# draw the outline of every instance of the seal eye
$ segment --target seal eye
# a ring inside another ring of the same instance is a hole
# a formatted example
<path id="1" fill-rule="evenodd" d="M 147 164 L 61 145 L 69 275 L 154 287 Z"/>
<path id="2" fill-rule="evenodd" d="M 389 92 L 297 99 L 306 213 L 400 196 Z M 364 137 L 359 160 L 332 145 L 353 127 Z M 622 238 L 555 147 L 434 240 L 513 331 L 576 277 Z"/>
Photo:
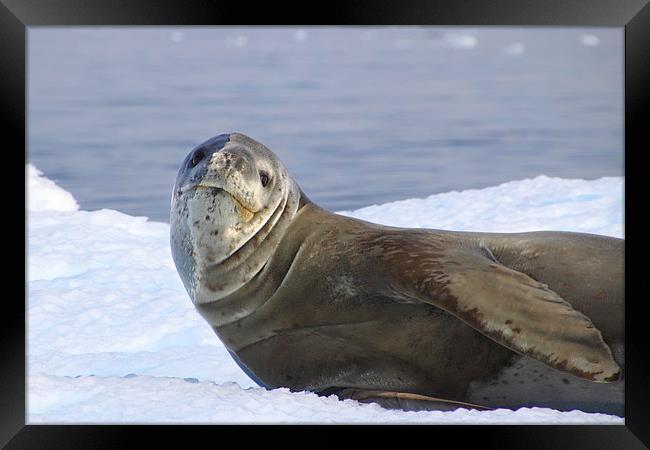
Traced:
<path id="1" fill-rule="evenodd" d="M 203 149 L 199 149 L 194 152 L 194 153 L 191 160 L 191 166 L 193 167 L 197 165 L 205 156 L 205 152 Z"/>
<path id="2" fill-rule="evenodd" d="M 268 174 L 266 172 L 262 171 L 260 173 L 260 179 L 263 187 L 266 187 L 270 179 Z"/>

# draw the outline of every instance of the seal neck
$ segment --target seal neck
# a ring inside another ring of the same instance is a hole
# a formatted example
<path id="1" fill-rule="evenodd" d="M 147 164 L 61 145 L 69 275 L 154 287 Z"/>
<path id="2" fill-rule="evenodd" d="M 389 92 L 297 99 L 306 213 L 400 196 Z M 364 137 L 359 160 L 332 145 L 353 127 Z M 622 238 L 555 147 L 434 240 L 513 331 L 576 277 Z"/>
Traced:
<path id="1" fill-rule="evenodd" d="M 299 186 L 297 186 L 299 194 L 299 198 L 300 197 L 298 206 L 297 211 L 299 211 L 304 207 L 308 205 L 313 203 L 306 195 Z"/>

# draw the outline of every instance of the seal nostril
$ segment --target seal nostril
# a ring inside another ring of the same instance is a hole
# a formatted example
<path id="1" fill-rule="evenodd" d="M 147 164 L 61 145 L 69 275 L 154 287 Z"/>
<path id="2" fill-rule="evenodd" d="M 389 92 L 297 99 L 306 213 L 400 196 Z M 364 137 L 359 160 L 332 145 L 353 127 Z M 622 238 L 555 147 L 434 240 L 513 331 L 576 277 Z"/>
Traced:
<path id="1" fill-rule="evenodd" d="M 205 150 L 201 149 L 197 149 L 194 153 L 191 160 L 191 166 L 193 167 L 197 165 L 205 156 L 206 155 Z"/>

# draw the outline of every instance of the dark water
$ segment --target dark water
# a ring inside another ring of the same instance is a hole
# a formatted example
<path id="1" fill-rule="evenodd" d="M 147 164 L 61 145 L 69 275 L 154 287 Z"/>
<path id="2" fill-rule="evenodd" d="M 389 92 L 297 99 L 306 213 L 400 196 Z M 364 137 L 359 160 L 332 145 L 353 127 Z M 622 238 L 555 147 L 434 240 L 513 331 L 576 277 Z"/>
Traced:
<path id="1" fill-rule="evenodd" d="M 337 28 L 224 27 L 162 28 L 31 28 L 28 33 L 28 160 L 76 197 L 83 209 L 109 208 L 168 222 L 170 194 L 178 166 L 191 147 L 216 134 L 238 130 L 262 142 L 280 156 L 305 192 L 316 202 L 331 210 L 352 209 L 372 204 L 454 190 L 478 188 L 539 175 L 587 178 L 623 175 L 623 28 L 457 28 L 423 27 Z"/>

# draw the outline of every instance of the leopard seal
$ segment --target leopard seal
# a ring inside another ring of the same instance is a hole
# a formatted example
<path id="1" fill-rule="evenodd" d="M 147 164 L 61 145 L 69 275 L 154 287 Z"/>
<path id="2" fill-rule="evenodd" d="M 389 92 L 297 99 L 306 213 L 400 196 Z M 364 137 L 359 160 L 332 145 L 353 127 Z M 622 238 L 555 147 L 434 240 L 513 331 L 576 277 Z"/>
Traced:
<path id="1" fill-rule="evenodd" d="M 242 369 L 261 386 L 313 392 L 408 410 L 430 409 L 546 407 L 623 415 L 624 395 L 624 240 L 591 234 L 548 231 L 516 233 L 486 233 L 389 227 L 335 214 L 310 201 L 275 154 L 258 141 L 236 132 L 210 138 L 190 151 L 181 164 L 173 190 L 170 219 L 172 257 L 180 277 L 196 309 L 210 325 Z"/>

